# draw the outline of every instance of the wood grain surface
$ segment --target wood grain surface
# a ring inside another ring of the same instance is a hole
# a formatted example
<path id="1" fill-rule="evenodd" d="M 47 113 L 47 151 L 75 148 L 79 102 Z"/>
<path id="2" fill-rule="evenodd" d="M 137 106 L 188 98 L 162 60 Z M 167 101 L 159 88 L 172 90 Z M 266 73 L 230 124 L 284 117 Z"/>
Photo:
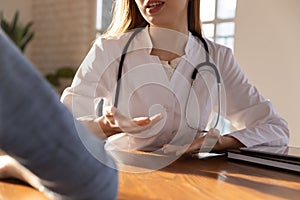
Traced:
<path id="1" fill-rule="evenodd" d="M 188 157 L 179 159 L 167 166 L 159 170 L 140 172 L 146 169 L 149 162 L 144 164 L 143 166 L 131 165 L 126 164 L 120 167 L 119 180 L 119 190 L 118 199 L 121 200 L 181 200 L 192 200 L 196 199 L 207 200 L 233 199 L 244 200 L 264 200 L 283 199 L 296 200 L 300 199 L 300 175 L 295 173 L 244 163 L 236 162 L 228 160 L 225 156 L 201 159 Z M 2 180 L 0 183 L 0 200 L 46 200 L 47 198 L 41 193 L 27 185 L 16 181 L 6 181 Z M 127 165 L 131 170 L 123 171 Z"/>

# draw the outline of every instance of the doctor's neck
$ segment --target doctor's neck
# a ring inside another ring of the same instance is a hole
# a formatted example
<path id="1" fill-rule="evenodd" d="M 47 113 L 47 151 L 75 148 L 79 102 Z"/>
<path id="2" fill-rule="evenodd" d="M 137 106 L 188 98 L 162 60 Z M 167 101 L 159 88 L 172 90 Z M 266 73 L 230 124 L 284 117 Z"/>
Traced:
<path id="1" fill-rule="evenodd" d="M 157 27 L 149 26 L 149 32 L 151 39 L 153 47 L 151 55 L 157 55 L 159 56 L 161 60 L 165 60 L 168 61 L 185 54 L 185 50 L 186 44 L 188 40 L 188 33 L 186 34 L 170 29 Z"/>

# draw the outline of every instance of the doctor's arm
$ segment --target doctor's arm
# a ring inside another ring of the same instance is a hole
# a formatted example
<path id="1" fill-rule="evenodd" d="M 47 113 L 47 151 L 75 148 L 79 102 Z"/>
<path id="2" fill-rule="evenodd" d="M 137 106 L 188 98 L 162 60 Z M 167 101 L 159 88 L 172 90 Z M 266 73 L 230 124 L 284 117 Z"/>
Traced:
<path id="1" fill-rule="evenodd" d="M 227 49 L 221 49 L 214 48 L 215 51 L 211 51 L 215 57 L 213 58 L 220 70 L 223 82 L 226 92 L 226 111 L 227 113 L 226 118 L 230 120 L 231 124 L 237 129 L 227 135 L 221 136 L 218 131 L 210 130 L 208 134 L 203 137 L 198 138 L 191 144 L 181 147 L 166 145 L 164 149 L 166 153 L 175 152 L 179 154 L 186 153 L 193 153 L 198 152 L 207 141 L 213 141 L 213 146 L 212 151 L 218 151 L 235 148 L 245 147 L 249 147 L 257 145 L 263 145 L 278 146 L 287 145 L 289 140 L 289 132 L 287 122 L 277 114 L 271 102 L 262 97 L 254 86 L 250 84 L 233 56 L 231 50 Z"/>
<path id="2" fill-rule="evenodd" d="M 104 40 L 103 41 L 100 37 L 95 43 L 87 55 L 76 73 L 71 86 L 65 89 L 62 95 L 61 100 L 71 111 L 75 118 L 83 124 L 95 135 L 102 140 L 115 134 L 126 132 L 132 134 L 137 134 L 142 131 L 149 129 L 162 119 L 162 114 L 151 116 L 140 116 L 135 118 L 131 118 L 123 115 L 119 110 L 111 105 L 104 105 L 103 107 L 102 116 L 99 116 L 98 109 L 99 111 L 98 105 L 101 99 L 105 99 L 107 102 L 111 102 L 112 94 L 117 81 L 112 77 L 117 77 L 116 72 L 118 64 L 118 59 L 117 61 L 119 47 L 113 47 Z M 116 54 L 114 59 L 112 52 Z M 114 52 L 110 50 L 114 48 Z"/>
<path id="3" fill-rule="evenodd" d="M 287 145 L 289 141 L 289 131 L 287 122 L 276 112 L 272 103 L 261 95 L 255 86 L 248 82 L 248 80 L 234 57 L 231 50 L 227 48 L 225 48 L 213 53 L 216 57 L 214 59 L 220 67 L 221 74 L 226 93 L 226 117 L 231 123 L 235 130 L 228 134 L 220 137 L 220 138 L 212 150 L 222 150 L 232 148 L 249 147 L 259 145 L 278 146 Z"/>
<path id="4" fill-rule="evenodd" d="M 142 131 L 149 129 L 156 124 L 163 118 L 162 114 L 158 114 L 153 116 L 143 116 L 132 118 L 125 116 L 116 108 L 112 106 L 105 106 L 102 112 L 102 116 L 98 116 L 97 110 L 98 110 L 97 104 L 99 97 L 105 98 L 107 93 L 107 88 L 102 87 L 108 83 L 104 83 L 102 79 L 101 81 L 103 83 L 98 83 L 91 81 L 94 79 L 84 77 L 81 75 L 84 65 L 77 71 L 76 75 L 71 86 L 71 87 L 65 89 L 61 98 L 61 100 L 64 104 L 68 106 L 75 118 L 88 128 L 90 132 L 91 132 L 100 139 L 103 140 L 113 135 L 126 132 L 132 134 L 137 134 Z M 89 77 L 94 75 L 93 71 L 92 71 L 85 75 Z M 92 92 L 96 90 L 98 92 Z M 92 93 L 96 93 L 96 95 Z"/>
<path id="5" fill-rule="evenodd" d="M 223 53 L 223 65 L 222 76 L 226 90 L 227 104 L 227 117 L 236 129 L 236 130 L 228 135 L 231 136 L 242 143 L 247 147 L 258 145 L 265 145 L 276 146 L 287 145 L 289 140 L 289 135 L 288 124 L 283 118 L 279 116 L 271 102 L 260 95 L 256 87 L 249 83 L 248 80 L 237 63 L 230 49 Z"/>
<path id="6" fill-rule="evenodd" d="M 79 121 L 91 132 L 100 139 L 104 140 L 109 137 L 116 134 L 125 132 L 135 134 L 150 128 L 158 122 L 163 116 L 160 114 L 152 116 L 142 116 L 134 118 L 130 118 L 125 116 L 116 108 L 112 106 L 108 106 L 104 107 L 102 112 L 102 116 L 97 116 L 97 107 L 94 102 L 96 101 L 94 97 L 89 97 L 81 93 L 72 92 L 77 89 L 76 88 L 81 88 L 83 85 L 79 85 L 74 88 L 70 87 L 65 90 L 61 99 L 64 104 L 68 106 L 75 118 Z M 92 90 L 92 88 L 85 88 L 88 90 Z M 76 80 L 76 76 L 74 80 Z"/>

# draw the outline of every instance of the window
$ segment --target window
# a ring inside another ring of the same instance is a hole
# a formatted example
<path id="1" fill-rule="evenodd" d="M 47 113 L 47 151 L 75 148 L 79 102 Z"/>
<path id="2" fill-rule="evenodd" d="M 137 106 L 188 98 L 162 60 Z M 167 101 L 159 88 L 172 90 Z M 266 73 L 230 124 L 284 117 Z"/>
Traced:
<path id="1" fill-rule="evenodd" d="M 220 44 L 230 47 L 232 50 L 234 47 L 235 17 L 236 13 L 236 6 L 237 0 L 201 0 L 201 11 L 200 9 L 201 16 L 200 16 L 203 24 L 202 29 L 203 27 L 203 32 L 206 37 Z"/>
<path id="2" fill-rule="evenodd" d="M 111 12 L 113 1 L 114 0 L 97 0 L 97 9 L 96 24 L 96 28 L 98 33 L 102 33 L 104 29 L 105 30 L 108 27 L 111 22 Z"/>

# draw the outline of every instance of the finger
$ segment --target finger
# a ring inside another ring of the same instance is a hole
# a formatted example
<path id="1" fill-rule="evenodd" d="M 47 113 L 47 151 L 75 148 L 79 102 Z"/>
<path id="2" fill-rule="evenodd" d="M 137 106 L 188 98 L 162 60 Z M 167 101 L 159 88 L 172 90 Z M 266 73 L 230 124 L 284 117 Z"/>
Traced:
<path id="1" fill-rule="evenodd" d="M 163 115 L 164 114 L 160 113 L 155 115 L 151 117 L 150 116 L 151 124 L 152 126 L 159 122 L 163 117 Z"/>
<path id="2" fill-rule="evenodd" d="M 127 126 L 132 126 L 136 125 L 131 121 L 133 120 L 123 115 L 117 108 L 113 107 L 111 109 L 111 113 L 114 118 L 114 119 L 118 125 L 121 125 L 126 127 Z"/>
<path id="3" fill-rule="evenodd" d="M 190 148 L 190 144 L 185 144 L 187 145 L 181 146 L 181 147 L 177 149 L 176 154 L 176 156 L 180 156 L 184 154 L 189 154 L 190 153 L 189 148 Z"/>
<path id="4" fill-rule="evenodd" d="M 136 127 L 140 127 L 135 123 L 134 123 L 132 119 L 125 116 L 116 108 L 114 107 L 110 107 L 110 110 L 108 110 L 109 119 L 113 126 L 119 127 L 123 132 L 129 133 L 135 129 Z M 141 120 L 136 119 L 141 123 L 142 123 L 141 121 L 143 120 L 139 119 Z"/>
<path id="5" fill-rule="evenodd" d="M 127 133 L 137 133 L 146 130 L 150 128 L 162 119 L 162 114 L 158 114 L 151 117 L 152 118 L 146 117 L 140 117 L 132 119 L 125 116 L 117 109 L 113 107 L 111 108 L 111 112 L 114 118 L 115 122 L 122 130 L 123 131 Z"/>
<path id="6" fill-rule="evenodd" d="M 115 120 L 113 116 L 109 116 L 105 115 L 104 117 L 107 122 L 112 126 L 115 126 L 116 124 Z"/>
<path id="7" fill-rule="evenodd" d="M 198 153 L 200 149 L 200 147 L 202 143 L 202 138 L 200 138 L 196 140 L 190 145 L 189 146 L 185 153 L 187 154 L 191 154 Z"/>
<path id="8" fill-rule="evenodd" d="M 167 154 L 171 153 L 175 153 L 178 149 L 180 146 L 173 145 L 169 144 L 165 144 L 162 148 L 163 152 Z"/>
<path id="9" fill-rule="evenodd" d="M 150 121 L 149 117 L 140 117 L 136 118 L 132 119 L 132 120 L 136 125 L 141 126 L 147 125 L 151 123 L 151 119 Z"/>
<path id="10" fill-rule="evenodd" d="M 103 117 L 105 117 L 105 120 L 111 124 L 111 125 L 115 125 L 115 120 L 113 114 L 112 108 L 113 108 L 112 106 L 108 106 L 104 108 Z"/>
<path id="11" fill-rule="evenodd" d="M 157 114 L 147 119 L 146 118 L 148 117 L 146 117 L 144 122 L 145 122 L 144 124 L 140 123 L 141 124 L 143 125 L 139 125 L 135 127 L 131 127 L 133 128 L 133 131 L 138 132 L 146 130 L 152 127 L 160 121 L 163 117 L 164 116 L 160 113 L 158 114 Z"/>

